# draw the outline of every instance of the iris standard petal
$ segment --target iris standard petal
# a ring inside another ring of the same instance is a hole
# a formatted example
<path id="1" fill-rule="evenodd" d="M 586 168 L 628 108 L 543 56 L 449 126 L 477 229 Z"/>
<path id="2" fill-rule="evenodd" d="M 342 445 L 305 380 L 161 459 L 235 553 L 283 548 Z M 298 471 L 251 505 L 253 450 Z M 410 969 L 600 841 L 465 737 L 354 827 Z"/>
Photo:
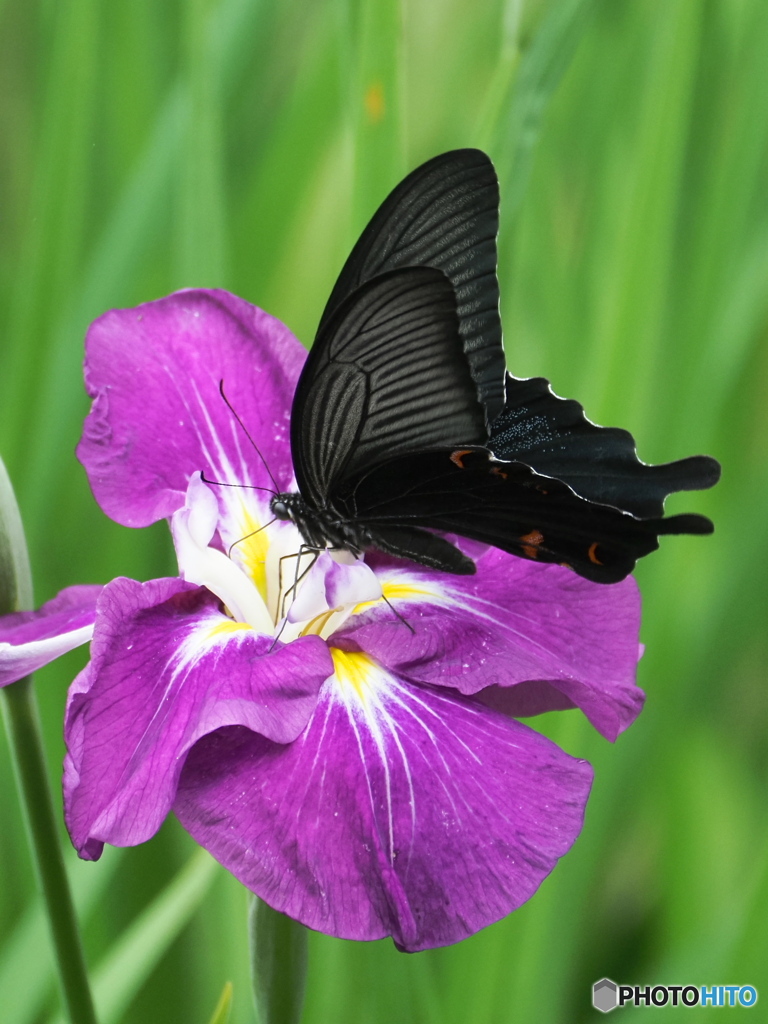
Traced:
<path id="1" fill-rule="evenodd" d="M 537 733 L 444 688 L 416 686 L 380 669 L 365 655 L 335 651 L 336 673 L 325 686 L 309 728 L 292 744 L 282 747 L 244 729 L 223 729 L 198 742 L 187 758 L 174 809 L 186 829 L 246 885 L 273 906 L 313 928 L 347 939 L 372 939 L 390 935 L 401 948 L 413 951 L 455 942 L 509 913 L 530 897 L 579 834 L 592 777 L 590 765 L 570 757 Z"/>
<path id="2" fill-rule="evenodd" d="M 99 585 L 77 585 L 65 589 L 38 610 L 11 614 L 0 618 L 0 686 L 5 686 L 22 678 L 90 639 L 96 614 L 96 601 L 103 588 Z"/>
<path id="3" fill-rule="evenodd" d="M 100 598 L 91 662 L 71 692 L 66 724 L 69 759 L 66 783 L 66 810 L 68 825 L 75 847 L 85 856 L 99 855 L 99 844 L 132 845 L 151 837 L 169 812 L 187 751 L 202 736 L 225 725 L 242 725 L 279 743 L 288 743 L 298 737 L 313 712 L 321 684 L 333 670 L 326 645 L 317 637 L 308 637 L 284 646 L 221 613 L 218 600 L 208 592 L 173 578 L 141 584 L 120 578 L 107 585 Z"/>
<path id="4" fill-rule="evenodd" d="M 199 474 L 194 474 L 190 479 L 184 508 L 177 510 L 171 518 L 171 528 L 181 577 L 188 582 L 205 587 L 218 597 L 238 621 L 245 622 L 263 633 L 271 633 L 273 624 L 265 601 L 250 576 L 222 551 L 209 545 L 217 529 L 219 505 L 213 491 L 203 483 Z"/>
<path id="5" fill-rule="evenodd" d="M 260 451 L 282 488 L 288 486 L 292 477 L 288 439 L 290 403 L 306 352 L 284 324 L 241 299 L 222 291 L 188 290 L 137 307 L 107 312 L 90 326 L 86 341 L 85 380 L 93 402 L 77 452 L 98 502 L 107 514 L 124 525 L 143 526 L 169 515 L 184 505 L 188 479 L 201 470 L 211 479 L 270 488 L 273 483 L 246 433 L 257 439 Z M 234 414 L 219 393 L 221 381 Z"/>
<path id="6" fill-rule="evenodd" d="M 417 568 L 392 568 L 387 576 L 384 560 L 377 561 L 378 575 L 384 578 L 384 593 L 413 629 L 407 629 L 383 603 L 345 623 L 342 635 L 392 670 L 421 681 L 455 688 L 465 694 L 485 692 L 485 699 L 507 713 L 524 715 L 557 708 L 579 707 L 602 734 L 612 740 L 632 722 L 642 709 L 645 694 L 634 683 L 639 655 L 640 596 L 632 577 L 613 585 L 595 584 L 558 565 L 538 565 L 490 547 L 477 561 L 477 575 L 456 577 Z M 526 684 L 519 694 L 514 693 L 518 684 Z"/>

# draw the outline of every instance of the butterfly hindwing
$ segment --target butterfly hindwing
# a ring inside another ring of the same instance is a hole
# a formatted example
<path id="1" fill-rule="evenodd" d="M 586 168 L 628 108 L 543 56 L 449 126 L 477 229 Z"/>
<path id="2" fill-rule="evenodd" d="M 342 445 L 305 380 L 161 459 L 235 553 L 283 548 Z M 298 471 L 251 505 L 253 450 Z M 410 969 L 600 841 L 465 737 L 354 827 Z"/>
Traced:
<path id="1" fill-rule="evenodd" d="M 468 537 L 532 560 L 566 565 L 584 577 L 604 584 L 621 580 L 632 570 L 638 558 L 658 548 L 658 535 L 678 532 L 711 533 L 712 523 L 701 515 L 640 519 L 620 510 L 581 498 L 561 481 L 540 475 L 522 462 L 500 462 L 481 446 L 410 453 L 384 463 L 350 482 L 343 504 L 345 510 L 374 534 L 386 540 L 388 531 L 407 525 L 412 529 L 432 529 Z"/>
<path id="2" fill-rule="evenodd" d="M 499 192 L 497 177 L 490 159 L 480 150 L 462 149 L 439 155 L 414 170 L 387 197 L 364 230 L 344 266 L 324 310 L 317 337 L 342 303 L 361 285 L 390 270 L 411 266 L 441 269 L 451 283 L 455 292 L 459 336 L 489 424 L 503 408 L 505 363 L 499 309 L 499 288 L 496 274 Z"/>
<path id="3" fill-rule="evenodd" d="M 716 460 L 705 456 L 696 456 L 661 465 L 649 465 L 638 459 L 633 436 L 624 429 L 600 427 L 588 421 L 579 402 L 558 397 L 544 378 L 518 379 L 507 373 L 505 408 L 492 425 L 488 445 L 499 460 L 524 462 L 539 473 L 565 481 L 581 498 L 618 508 L 643 519 L 663 516 L 665 498 L 673 492 L 706 488 L 715 485 L 721 469 Z"/>

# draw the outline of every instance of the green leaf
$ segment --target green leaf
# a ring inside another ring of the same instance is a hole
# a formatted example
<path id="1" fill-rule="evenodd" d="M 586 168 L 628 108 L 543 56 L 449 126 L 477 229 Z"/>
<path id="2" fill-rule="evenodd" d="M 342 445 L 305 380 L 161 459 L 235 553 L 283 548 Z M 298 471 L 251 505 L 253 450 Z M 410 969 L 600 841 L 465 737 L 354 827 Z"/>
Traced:
<path id="1" fill-rule="evenodd" d="M 595 0 L 563 0 L 552 4 L 520 60 L 517 74 L 510 86 L 511 93 L 499 111 L 498 122 L 490 140 L 490 148 L 496 159 L 503 199 L 503 214 L 507 230 L 518 210 L 525 192 L 536 147 L 549 103 L 571 61 L 589 20 Z M 504 60 L 511 66 L 512 58 L 507 54 Z"/>
<path id="2" fill-rule="evenodd" d="M 346 100 L 351 104 L 350 117 L 354 150 L 354 170 L 352 192 L 352 231 L 354 239 L 362 230 L 378 205 L 403 176 L 402 99 L 402 35 L 400 0 L 364 0 L 355 7 L 356 19 L 348 19 L 353 23 L 351 54 L 351 86 Z"/>

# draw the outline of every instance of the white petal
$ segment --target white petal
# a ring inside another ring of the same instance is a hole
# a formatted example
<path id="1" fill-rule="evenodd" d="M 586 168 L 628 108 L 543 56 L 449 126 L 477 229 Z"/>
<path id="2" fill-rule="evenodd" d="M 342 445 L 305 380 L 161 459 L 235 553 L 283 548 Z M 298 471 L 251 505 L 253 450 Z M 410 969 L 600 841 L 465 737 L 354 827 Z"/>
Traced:
<path id="1" fill-rule="evenodd" d="M 262 633 L 273 633 L 273 623 L 263 599 L 249 577 L 221 551 L 207 546 L 215 531 L 218 508 L 215 496 L 196 474 L 190 481 L 185 507 L 173 514 L 171 526 L 181 577 L 187 581 L 207 588 L 221 600 L 237 621 L 245 622 Z"/>

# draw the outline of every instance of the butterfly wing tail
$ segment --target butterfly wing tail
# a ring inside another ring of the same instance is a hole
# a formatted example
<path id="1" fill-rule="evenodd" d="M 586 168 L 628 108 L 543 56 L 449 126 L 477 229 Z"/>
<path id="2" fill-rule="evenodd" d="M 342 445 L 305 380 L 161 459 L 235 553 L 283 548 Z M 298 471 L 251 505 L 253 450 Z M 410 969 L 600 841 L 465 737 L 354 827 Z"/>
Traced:
<path id="1" fill-rule="evenodd" d="M 702 535 L 708 535 L 714 533 L 714 525 L 710 519 L 702 515 L 696 514 L 681 514 L 666 518 L 648 521 L 657 535 L 679 535 L 683 534 Z"/>

